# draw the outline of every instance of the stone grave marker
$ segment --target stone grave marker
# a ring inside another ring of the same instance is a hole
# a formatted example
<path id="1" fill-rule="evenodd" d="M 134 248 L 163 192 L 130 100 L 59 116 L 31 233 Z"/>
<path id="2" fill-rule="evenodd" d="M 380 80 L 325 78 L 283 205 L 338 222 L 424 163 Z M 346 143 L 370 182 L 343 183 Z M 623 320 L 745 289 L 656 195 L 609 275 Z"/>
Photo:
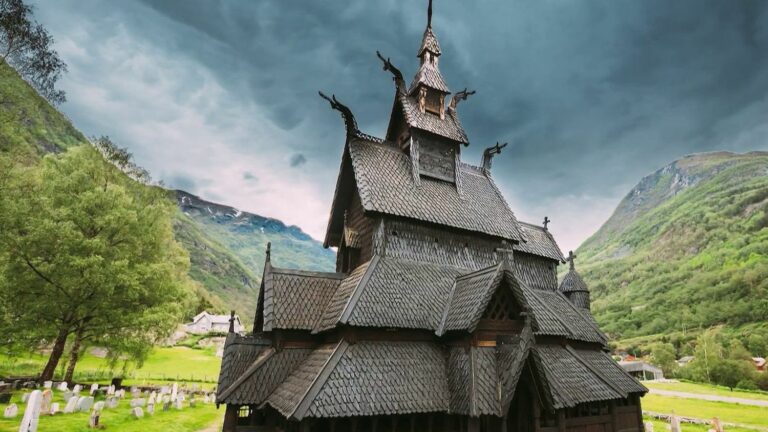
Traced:
<path id="1" fill-rule="evenodd" d="M 171 406 L 171 402 L 169 401 L 165 401 L 163 404 L 163 411 L 167 411 L 169 410 Z"/>
<path id="2" fill-rule="evenodd" d="M 75 412 L 77 406 L 78 398 L 73 396 L 67 400 L 67 403 L 64 409 L 64 414 L 69 414 Z"/>
<path id="3" fill-rule="evenodd" d="M 82 386 L 78 384 L 77 384 L 73 387 L 72 391 L 74 395 L 78 396 L 82 389 Z"/>
<path id="4" fill-rule="evenodd" d="M 171 393 L 171 399 L 174 400 L 176 399 L 178 392 L 178 385 L 177 383 L 173 383 Z"/>
<path id="5" fill-rule="evenodd" d="M 59 413 L 61 412 L 60 408 L 60 404 L 57 402 L 55 402 L 51 404 L 50 413 L 50 415 L 54 415 Z"/>
<path id="6" fill-rule="evenodd" d="M 155 404 L 153 402 L 152 404 L 148 404 L 146 408 L 146 412 L 151 415 L 152 414 L 154 414 L 154 408 Z"/>
<path id="7" fill-rule="evenodd" d="M 107 404 L 106 404 L 108 408 L 116 408 L 118 404 L 119 399 L 118 398 L 114 396 L 110 396 L 107 400 Z"/>
<path id="8" fill-rule="evenodd" d="M 26 403 L 30 395 L 30 393 L 23 393 L 21 396 L 21 401 L 22 403 Z"/>
<path id="9" fill-rule="evenodd" d="M 27 406 L 18 432 L 36 432 L 38 426 L 41 402 L 42 402 L 42 392 L 39 390 L 34 390 L 30 395 L 27 402 Z"/>
<path id="10" fill-rule="evenodd" d="M 94 402 L 94 398 L 89 396 L 90 397 L 80 397 L 78 400 L 77 407 L 77 411 L 80 412 L 88 412 L 91 408 Z"/>
<path id="11" fill-rule="evenodd" d="M 101 412 L 105 407 L 105 402 L 103 401 L 99 401 L 95 403 L 93 409 L 94 410 Z"/>
<path id="12" fill-rule="evenodd" d="M 179 396 L 177 396 L 176 400 L 175 398 L 175 403 L 174 405 L 177 410 L 179 410 L 183 409 L 183 398 Z"/>
<path id="13" fill-rule="evenodd" d="M 15 404 L 10 404 L 5 408 L 4 413 L 4 418 L 15 418 L 18 414 L 18 406 Z"/>
<path id="14" fill-rule="evenodd" d="M 53 382 L 51 381 L 45 381 L 44 384 L 43 383 L 45 389 L 51 389 L 53 385 Z"/>
<path id="15" fill-rule="evenodd" d="M 68 400 L 74 397 L 74 396 L 73 392 L 69 390 L 65 391 L 64 390 L 63 397 L 64 401 L 66 402 L 70 401 Z"/>
<path id="16" fill-rule="evenodd" d="M 51 410 L 51 404 L 53 395 L 51 390 L 48 388 L 42 392 L 40 410 L 44 414 L 49 414 Z"/>
<path id="17" fill-rule="evenodd" d="M 673 413 L 670 418 L 670 424 L 669 426 L 670 432 L 681 432 L 680 418 L 676 415 Z"/>
<path id="18" fill-rule="evenodd" d="M 57 389 L 60 391 L 64 392 L 68 391 L 68 384 L 66 381 L 62 381 L 58 386 Z"/>
<path id="19" fill-rule="evenodd" d="M 100 412 L 96 410 L 93 410 L 90 415 L 89 420 L 89 428 L 99 428 Z"/>
<path id="20" fill-rule="evenodd" d="M 93 383 L 90 388 L 90 395 L 93 395 L 99 388 L 99 384 L 97 383 Z"/>
<path id="21" fill-rule="evenodd" d="M 142 408 L 140 407 L 135 407 L 131 409 L 131 413 L 134 418 L 142 418 L 144 417 L 144 413 Z"/>
<path id="22" fill-rule="evenodd" d="M 145 400 L 142 398 L 131 399 L 130 404 L 131 408 L 138 407 L 143 407 L 145 404 Z"/>
<path id="23" fill-rule="evenodd" d="M 107 389 L 107 395 L 112 396 L 110 395 L 114 395 L 115 391 L 115 387 L 112 383 Z"/>

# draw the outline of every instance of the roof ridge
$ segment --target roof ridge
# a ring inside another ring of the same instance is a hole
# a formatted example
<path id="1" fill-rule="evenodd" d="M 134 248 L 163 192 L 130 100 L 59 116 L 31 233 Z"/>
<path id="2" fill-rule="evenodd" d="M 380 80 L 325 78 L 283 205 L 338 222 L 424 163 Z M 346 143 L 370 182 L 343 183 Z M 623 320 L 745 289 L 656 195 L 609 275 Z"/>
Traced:
<path id="1" fill-rule="evenodd" d="M 565 348 L 574 358 L 602 381 L 609 387 L 623 398 L 627 397 L 627 393 L 623 391 L 612 382 L 604 377 L 599 371 L 579 356 L 577 352 L 569 344 L 565 344 Z"/>
<path id="2" fill-rule="evenodd" d="M 373 272 L 377 266 L 381 258 L 380 255 L 374 255 L 365 271 L 365 272 L 356 285 L 352 293 L 346 303 L 337 321 L 346 324 L 350 317 L 352 312 L 358 301 Z"/>
<path id="3" fill-rule="evenodd" d="M 492 270 L 497 270 L 502 263 L 496 263 L 484 268 L 460 275 L 455 278 L 457 280 L 461 280 L 465 279 L 481 274 L 489 272 Z"/>
<path id="4" fill-rule="evenodd" d="M 326 272 L 309 270 L 305 270 L 289 268 L 282 268 L 271 266 L 272 273 L 286 274 L 290 275 L 306 277 L 313 277 L 331 279 L 342 279 L 346 276 L 344 273 L 336 272 Z"/>
<path id="5" fill-rule="evenodd" d="M 257 357 L 245 372 L 219 395 L 217 395 L 217 400 L 223 400 L 228 396 L 257 370 L 270 358 L 275 355 L 276 351 L 274 347 L 269 347 L 264 352 L 260 353 Z"/>
<path id="6" fill-rule="evenodd" d="M 339 360 L 349 346 L 349 344 L 344 339 L 340 339 L 316 376 L 314 377 L 312 382 L 302 396 L 299 402 L 287 418 L 294 417 L 301 421 L 309 407 L 308 405 L 312 400 L 308 398 L 309 395 L 319 389 L 318 384 L 321 380 L 323 385 L 330 374 L 330 372 Z M 333 363 L 333 367 L 328 368 L 331 363 Z"/>

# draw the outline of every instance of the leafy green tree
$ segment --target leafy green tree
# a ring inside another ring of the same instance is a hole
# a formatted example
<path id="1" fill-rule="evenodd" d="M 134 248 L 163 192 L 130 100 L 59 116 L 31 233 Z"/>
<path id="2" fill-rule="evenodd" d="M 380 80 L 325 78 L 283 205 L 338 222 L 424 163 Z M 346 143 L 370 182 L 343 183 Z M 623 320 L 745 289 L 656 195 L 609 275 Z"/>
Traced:
<path id="1" fill-rule="evenodd" d="M 41 381 L 51 379 L 64 351 L 68 339 L 73 335 L 82 343 L 95 342 L 108 346 L 115 361 L 121 354 L 142 361 L 154 342 L 171 332 L 189 305 L 188 256 L 173 238 L 171 219 L 175 207 L 164 191 L 132 180 L 104 158 L 102 152 L 91 146 L 77 146 L 61 155 L 47 155 L 39 166 L 17 167 L 5 182 L 6 188 L 0 202 L 0 250 L 4 251 L 0 265 L 0 308 L 5 324 L 13 326 L 15 343 L 45 339 L 53 348 L 40 377 Z"/>
<path id="2" fill-rule="evenodd" d="M 753 333 L 748 337 L 747 341 L 747 345 L 752 354 L 763 357 L 768 356 L 768 330 L 761 329 L 761 331 L 757 331 Z"/>
<path id="3" fill-rule="evenodd" d="M 52 47 L 54 40 L 43 26 L 32 20 L 32 8 L 20 0 L 0 0 L 0 61 L 4 61 L 14 67 L 23 78 L 27 81 L 44 97 L 54 104 L 58 104 L 64 102 L 66 98 L 64 92 L 55 88 L 55 83 L 66 70 L 66 66 Z"/>
<path id="4" fill-rule="evenodd" d="M 652 362 L 663 370 L 665 376 L 673 376 L 677 368 L 675 347 L 669 343 L 658 342 L 651 345 L 650 350 Z"/>
<path id="5" fill-rule="evenodd" d="M 730 342 L 728 346 L 727 355 L 728 359 L 735 360 L 739 360 L 746 361 L 752 363 L 752 355 L 744 346 L 739 340 L 734 338 Z"/>
<path id="6" fill-rule="evenodd" d="M 732 390 L 741 383 L 745 385 L 746 381 L 754 382 L 752 379 L 755 372 L 751 362 L 740 360 L 725 359 L 716 361 L 712 367 L 710 372 L 713 382 L 728 387 Z"/>

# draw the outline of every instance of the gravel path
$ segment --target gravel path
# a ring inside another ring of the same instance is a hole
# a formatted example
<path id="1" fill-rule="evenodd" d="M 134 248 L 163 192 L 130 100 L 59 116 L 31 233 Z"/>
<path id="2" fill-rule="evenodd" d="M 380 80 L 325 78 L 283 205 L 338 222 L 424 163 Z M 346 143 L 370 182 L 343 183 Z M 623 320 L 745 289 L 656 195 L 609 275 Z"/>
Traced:
<path id="1" fill-rule="evenodd" d="M 669 396 L 683 398 L 704 400 L 711 401 L 727 402 L 732 403 L 764 407 L 768 407 L 768 401 L 725 396 L 701 394 L 690 393 L 666 390 L 650 389 L 650 393 L 662 396 Z"/>

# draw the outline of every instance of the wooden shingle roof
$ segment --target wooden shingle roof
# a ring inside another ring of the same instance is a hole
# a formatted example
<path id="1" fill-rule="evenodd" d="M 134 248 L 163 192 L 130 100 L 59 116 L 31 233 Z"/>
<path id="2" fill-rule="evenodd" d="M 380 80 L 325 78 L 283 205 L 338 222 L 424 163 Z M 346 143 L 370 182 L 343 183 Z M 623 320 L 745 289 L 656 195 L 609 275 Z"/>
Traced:
<path id="1" fill-rule="evenodd" d="M 263 283 L 264 330 L 269 331 L 275 329 L 298 329 L 311 330 L 320 318 L 328 303 L 344 277 L 341 273 L 312 272 L 287 269 L 273 268 L 269 262 L 265 267 Z"/>
<path id="2" fill-rule="evenodd" d="M 443 119 L 438 115 L 428 112 L 421 112 L 418 102 L 415 97 L 410 96 L 403 90 L 398 89 L 397 100 L 403 112 L 405 119 L 409 126 L 467 145 L 469 142 L 467 135 L 462 126 L 456 111 L 451 109 L 447 109 Z"/>
<path id="3" fill-rule="evenodd" d="M 257 336 L 241 336 L 235 333 L 229 333 L 225 341 L 225 346 L 219 376 L 217 387 L 217 403 L 223 403 L 219 398 L 219 393 L 230 387 L 248 368 L 259 355 L 267 350 L 271 348 L 271 341 L 267 339 Z"/>
<path id="4" fill-rule="evenodd" d="M 364 210 L 403 217 L 490 235 L 517 241 L 521 239 L 520 229 L 514 214 L 489 176 L 462 163 L 460 171 L 462 194 L 451 183 L 425 178 L 421 179 L 419 187 L 414 183 L 409 156 L 391 146 L 357 139 L 348 144 L 357 187 Z"/>
<path id="5" fill-rule="evenodd" d="M 543 227 L 520 221 L 520 225 L 525 240 L 514 246 L 515 250 L 539 256 L 550 258 L 561 262 L 565 262 L 565 258 L 556 242 L 550 232 Z"/>

